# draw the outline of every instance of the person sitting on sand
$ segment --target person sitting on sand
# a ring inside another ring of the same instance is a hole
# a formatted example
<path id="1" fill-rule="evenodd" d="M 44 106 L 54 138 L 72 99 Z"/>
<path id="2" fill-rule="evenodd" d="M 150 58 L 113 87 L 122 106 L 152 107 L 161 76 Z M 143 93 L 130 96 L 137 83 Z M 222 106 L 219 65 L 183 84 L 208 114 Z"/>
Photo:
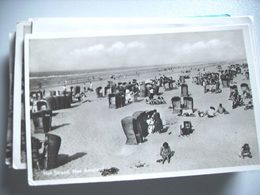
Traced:
<path id="1" fill-rule="evenodd" d="M 219 104 L 219 106 L 217 110 L 218 113 L 221 114 L 229 114 L 229 112 L 221 105 L 223 104 Z"/>
<path id="2" fill-rule="evenodd" d="M 148 126 L 148 132 L 149 134 L 154 133 L 155 125 L 155 124 L 154 120 L 153 115 L 148 115 L 148 117 L 146 121 L 146 122 Z"/>
<path id="3" fill-rule="evenodd" d="M 253 109 L 253 104 L 251 99 L 249 102 L 248 100 L 248 102 L 245 106 L 244 110 Z"/>
<path id="4" fill-rule="evenodd" d="M 229 100 L 233 100 L 234 102 L 234 100 L 239 94 L 237 89 L 233 90 L 230 92 Z"/>
<path id="5" fill-rule="evenodd" d="M 243 99 L 248 99 L 252 98 L 252 94 L 248 91 L 244 91 L 242 97 L 243 95 Z"/>
<path id="6" fill-rule="evenodd" d="M 168 164 L 169 162 L 170 164 L 170 160 L 173 154 L 169 145 L 167 142 L 164 142 L 160 150 L 160 155 L 162 158 L 162 164 L 164 164 L 167 159 Z"/>
<path id="7" fill-rule="evenodd" d="M 206 116 L 206 113 L 202 111 L 199 111 L 198 109 L 198 115 L 199 117 L 203 117 Z"/>
<path id="8" fill-rule="evenodd" d="M 245 143 L 241 148 L 241 152 L 239 156 L 244 159 L 246 157 L 252 158 L 252 154 L 251 153 L 249 144 Z"/>
<path id="9" fill-rule="evenodd" d="M 209 110 L 208 109 L 207 114 L 208 118 L 212 118 L 216 116 L 216 112 L 214 107 L 211 106 Z"/>
<path id="10" fill-rule="evenodd" d="M 244 104 L 242 99 L 241 96 L 242 95 L 236 95 L 233 100 L 232 105 L 232 109 L 234 109 L 238 107 L 238 106 L 242 106 Z"/>
<path id="11" fill-rule="evenodd" d="M 177 115 L 180 116 L 184 116 L 189 117 L 190 116 L 194 116 L 193 111 L 192 109 L 181 109 L 179 114 Z"/>
<path id="12" fill-rule="evenodd" d="M 157 98 L 160 104 L 166 104 L 166 102 L 162 96 L 158 96 L 158 98 Z"/>

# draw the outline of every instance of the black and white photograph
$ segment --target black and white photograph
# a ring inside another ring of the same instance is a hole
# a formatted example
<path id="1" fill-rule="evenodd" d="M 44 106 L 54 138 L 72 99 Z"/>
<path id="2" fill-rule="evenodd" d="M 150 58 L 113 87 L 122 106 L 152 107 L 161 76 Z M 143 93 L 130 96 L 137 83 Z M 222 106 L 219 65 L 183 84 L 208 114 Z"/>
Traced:
<path id="1" fill-rule="evenodd" d="M 28 35 L 25 42 L 25 79 L 27 155 L 29 184 L 37 185 L 111 181 L 167 177 L 234 171 L 253 168 L 259 165 L 259 146 L 257 134 L 256 105 L 259 101 L 256 91 L 259 84 L 255 80 L 252 43 L 249 38 L 248 26 L 234 26 L 230 27 L 206 27 L 197 29 L 173 30 L 96 36 Z"/>

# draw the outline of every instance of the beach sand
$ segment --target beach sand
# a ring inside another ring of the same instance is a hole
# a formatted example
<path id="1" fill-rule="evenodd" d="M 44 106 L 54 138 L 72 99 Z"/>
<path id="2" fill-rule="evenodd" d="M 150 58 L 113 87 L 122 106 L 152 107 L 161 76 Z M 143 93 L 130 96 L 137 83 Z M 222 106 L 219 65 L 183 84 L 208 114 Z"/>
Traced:
<path id="1" fill-rule="evenodd" d="M 218 107 L 220 102 L 231 114 L 226 114 L 218 115 L 214 118 L 200 117 L 195 113 L 196 117 L 186 117 L 178 116 L 172 112 L 170 108 L 172 96 L 180 96 L 181 89 L 166 91 L 162 88 L 160 89 L 167 104 L 155 105 L 146 104 L 144 98 L 139 98 L 139 102 L 131 103 L 124 107 L 117 109 L 111 109 L 108 105 L 108 97 L 97 98 L 95 92 L 87 92 L 87 99 L 91 101 L 83 102 L 74 104 L 72 108 L 54 111 L 55 115 L 52 119 L 52 126 L 55 128 L 49 133 L 61 136 L 62 140 L 59 154 L 69 155 L 73 160 L 63 165 L 51 170 L 45 171 L 40 171 L 34 170 L 34 179 L 39 180 L 77 178 L 101 177 L 100 169 L 115 167 L 119 169 L 118 175 L 123 175 L 149 173 L 174 172 L 188 170 L 229 167 L 259 164 L 259 155 L 256 131 L 255 119 L 253 110 L 245 110 L 241 107 L 232 110 L 232 102 L 228 100 L 230 88 L 223 88 L 222 93 L 216 94 L 208 93 L 204 94 L 203 87 L 192 83 L 192 79 L 187 79 L 186 81 L 189 87 L 189 92 L 194 100 L 194 108 L 205 111 L 211 106 Z M 163 121 L 169 128 L 167 132 L 161 134 L 157 133 L 151 134 L 146 137 L 147 141 L 141 144 L 135 145 L 125 145 L 126 139 L 121 124 L 121 119 L 127 116 L 131 116 L 134 112 L 139 111 L 151 110 L 156 108 L 159 112 Z M 159 152 L 163 142 L 168 142 L 175 154 L 172 158 L 170 163 L 163 164 L 156 162 L 160 157 Z M 191 121 L 195 130 L 189 137 L 179 137 L 180 129 L 180 125 L 186 120 Z M 244 143 L 249 143 L 253 157 L 242 159 L 238 156 L 241 148 Z M 233 80 L 239 87 L 242 82 L 249 82 L 243 80 L 243 75 L 240 75 Z M 142 81 L 141 79 L 152 78 L 150 74 L 142 73 L 137 80 Z M 99 82 L 93 82 L 94 88 L 100 85 L 106 85 L 107 79 Z M 178 79 L 179 74 L 167 73 L 173 76 L 174 79 Z M 132 76 L 121 78 L 127 81 L 131 81 Z M 36 134 L 32 136 L 39 137 L 43 135 Z M 213 71 L 217 71 L 215 66 Z M 153 74 L 158 76 L 158 72 Z M 141 163 L 142 167 L 138 167 Z"/>

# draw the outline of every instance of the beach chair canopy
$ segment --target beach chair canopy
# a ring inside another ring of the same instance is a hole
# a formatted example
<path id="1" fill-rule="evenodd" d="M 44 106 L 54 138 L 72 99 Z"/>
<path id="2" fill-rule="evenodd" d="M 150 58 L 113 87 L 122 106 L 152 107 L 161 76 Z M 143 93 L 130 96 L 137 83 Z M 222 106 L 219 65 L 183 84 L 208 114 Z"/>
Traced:
<path id="1" fill-rule="evenodd" d="M 47 170 L 55 168 L 58 166 L 58 155 L 61 143 L 61 137 L 57 135 L 50 134 L 46 134 L 47 139 L 46 139 L 47 141 L 46 145 L 47 145 L 46 162 L 47 160 L 46 168 Z"/>
<path id="2" fill-rule="evenodd" d="M 138 144 L 136 137 L 136 136 L 133 125 L 134 124 L 133 122 L 133 118 L 132 116 L 128 116 L 126 117 L 121 120 L 121 124 L 125 135 L 126 137 L 126 144 L 130 145 L 134 145 Z"/>
<path id="3" fill-rule="evenodd" d="M 188 85 L 186 84 L 182 84 L 181 87 L 181 96 L 183 97 L 187 97 L 188 95 Z"/>
<path id="4" fill-rule="evenodd" d="M 182 108 L 187 109 L 192 109 L 193 111 L 193 98 L 191 97 L 185 97 L 183 98 L 184 102 L 184 107 Z"/>
<path id="5" fill-rule="evenodd" d="M 179 96 L 175 96 L 171 98 L 173 110 L 177 110 L 181 109 L 181 98 Z"/>

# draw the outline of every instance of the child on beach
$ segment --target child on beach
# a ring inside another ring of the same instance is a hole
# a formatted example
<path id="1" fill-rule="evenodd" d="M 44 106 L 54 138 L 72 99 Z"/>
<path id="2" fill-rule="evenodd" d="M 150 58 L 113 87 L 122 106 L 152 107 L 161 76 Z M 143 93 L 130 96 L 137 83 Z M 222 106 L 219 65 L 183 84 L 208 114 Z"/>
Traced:
<path id="1" fill-rule="evenodd" d="M 160 150 L 160 155 L 162 158 L 162 164 L 164 164 L 167 159 L 167 162 L 170 163 L 170 160 L 173 155 L 173 152 L 172 152 L 170 147 L 168 143 L 166 142 L 164 142 Z"/>
<path id="2" fill-rule="evenodd" d="M 229 112 L 221 105 L 223 104 L 219 104 L 219 106 L 217 110 L 218 113 L 221 114 L 229 114 Z"/>
<path id="3" fill-rule="evenodd" d="M 241 148 L 241 152 L 239 156 L 244 159 L 246 157 L 252 158 L 252 154 L 251 153 L 249 144 L 245 143 Z"/>

